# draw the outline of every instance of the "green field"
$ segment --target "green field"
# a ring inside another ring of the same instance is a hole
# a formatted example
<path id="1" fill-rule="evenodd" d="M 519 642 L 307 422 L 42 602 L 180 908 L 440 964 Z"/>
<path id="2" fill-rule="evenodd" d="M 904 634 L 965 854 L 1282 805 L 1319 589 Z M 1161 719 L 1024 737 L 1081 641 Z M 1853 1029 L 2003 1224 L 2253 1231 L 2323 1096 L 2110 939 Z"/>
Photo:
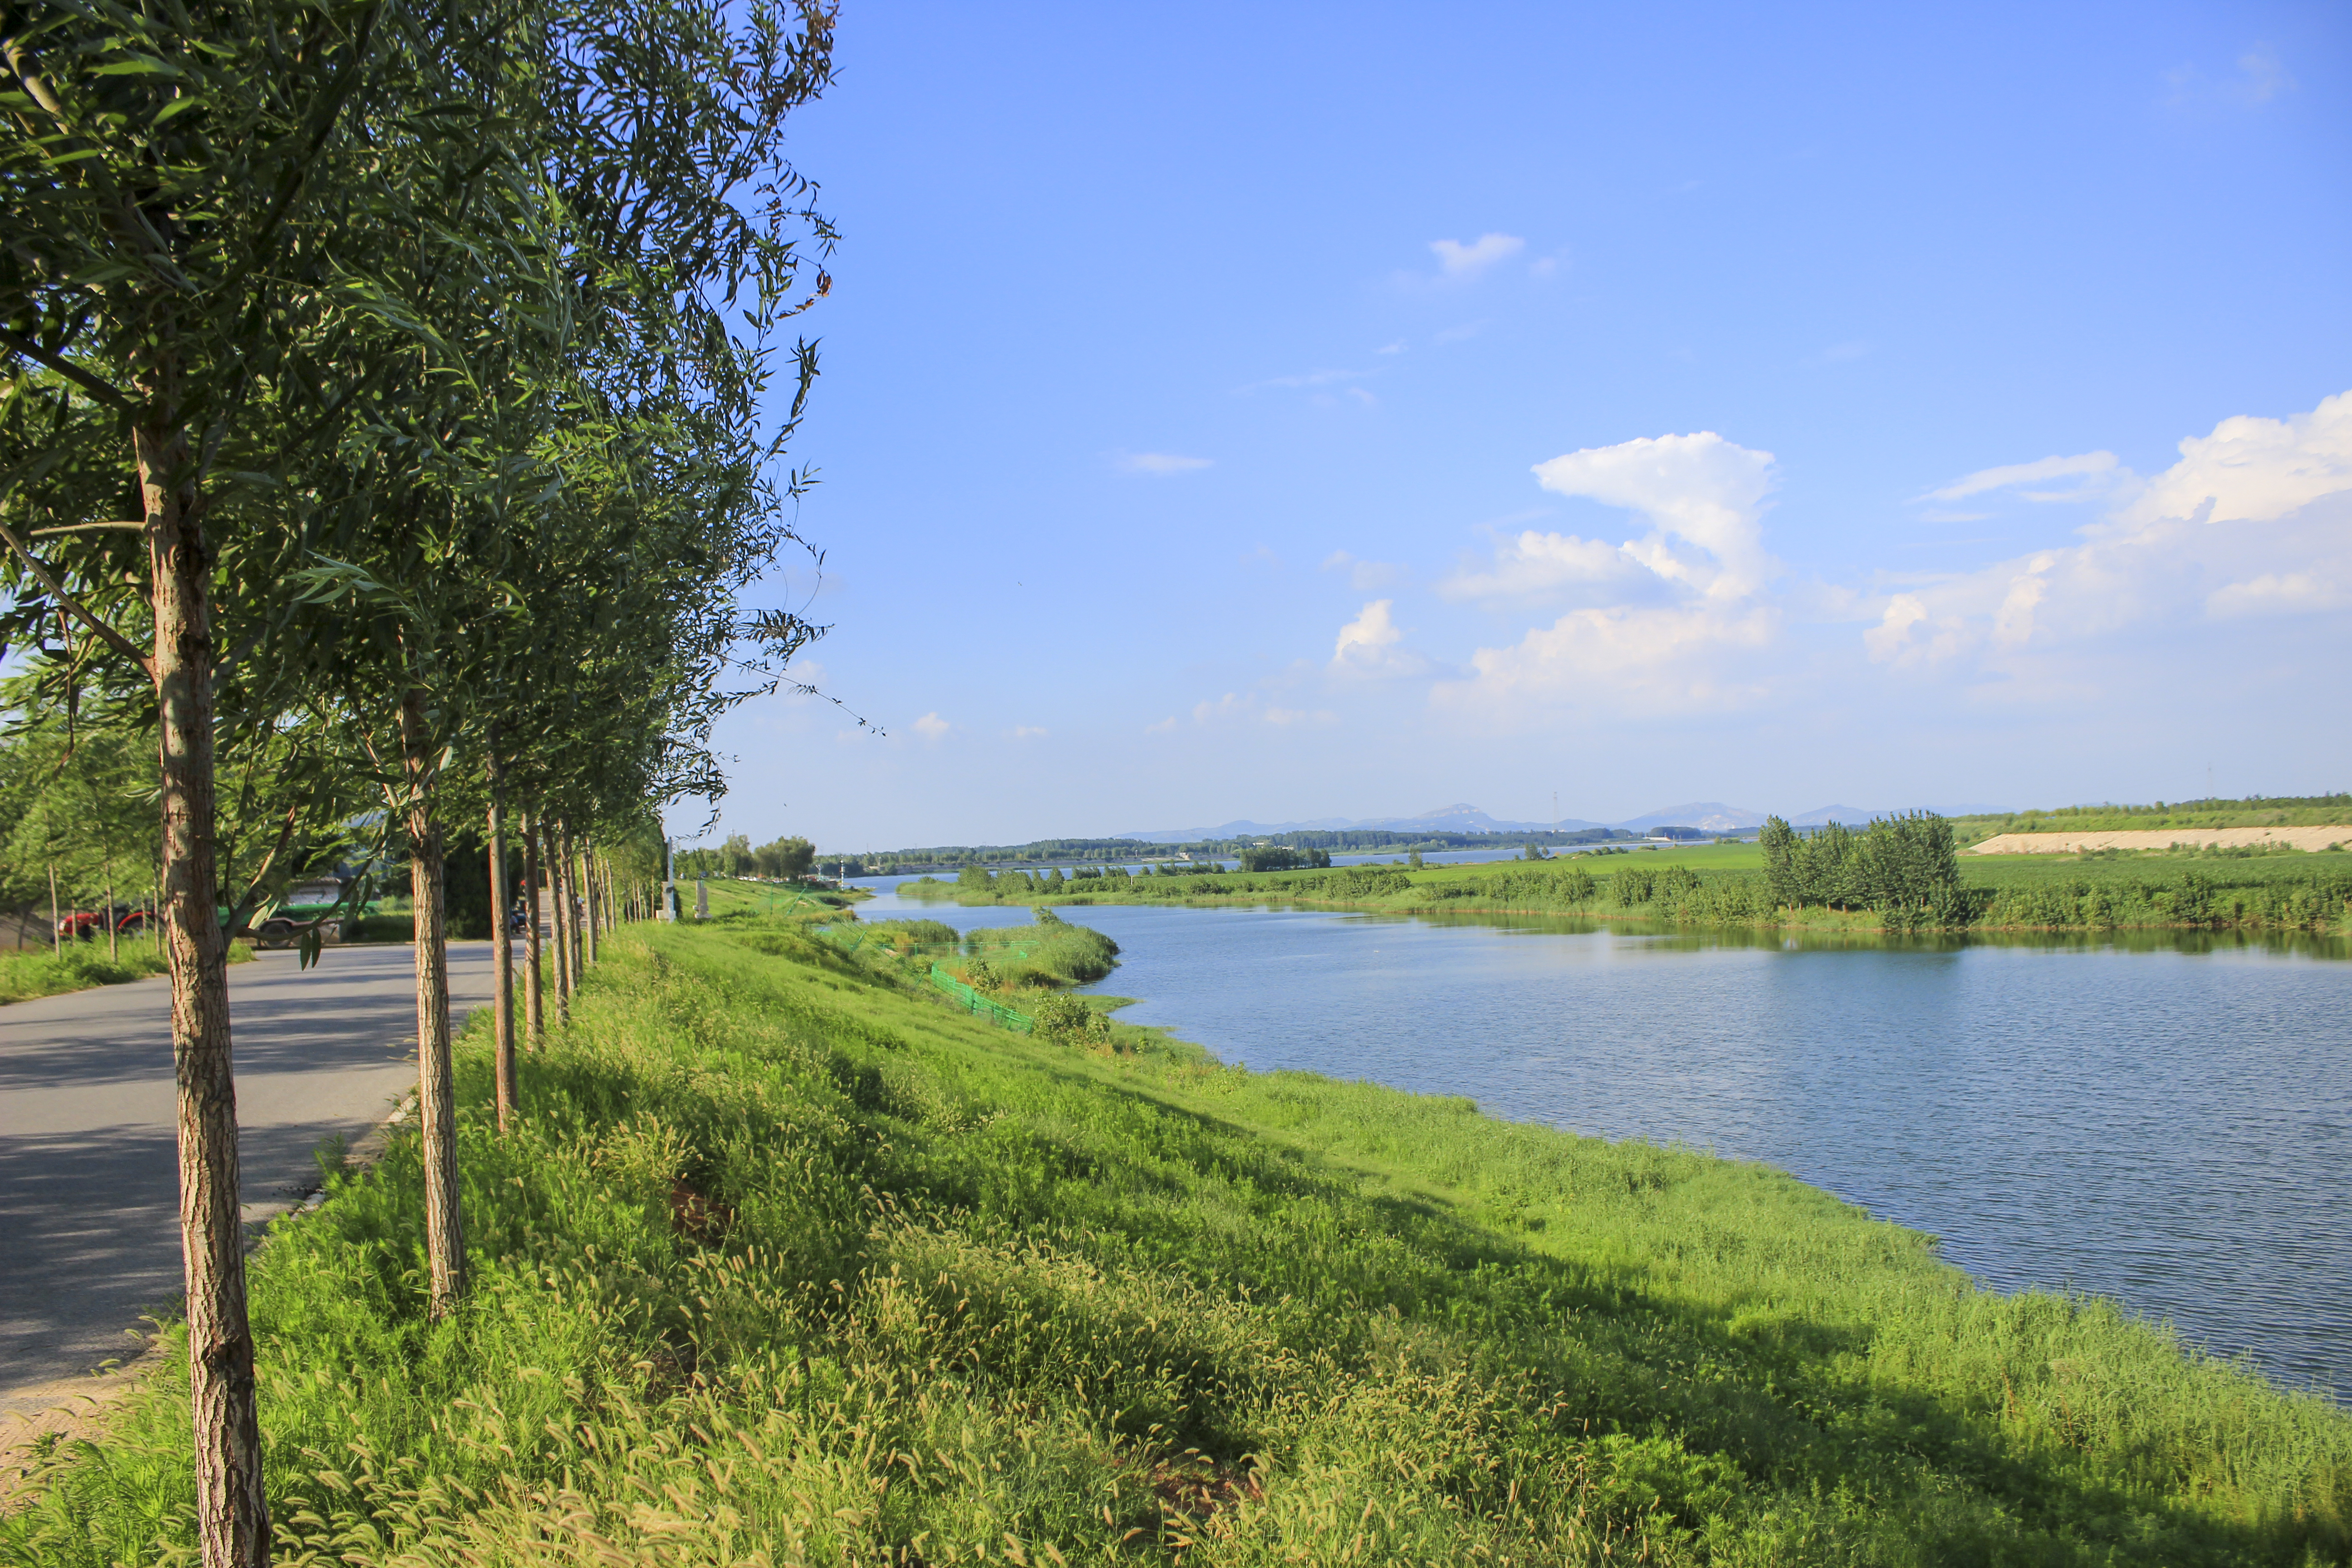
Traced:
<path id="1" fill-rule="evenodd" d="M 1129 876 L 1120 871 L 1043 881 L 1029 873 L 967 874 L 954 882 L 923 879 L 899 885 L 900 897 L 973 904 L 1178 901 L 1208 905 L 1277 902 L 1403 913 L 1522 913 L 1670 924 L 1831 931 L 1874 931 L 1883 921 L 1867 910 L 1775 907 L 1764 885 L 1762 851 L 1751 843 L 1412 868 L 1400 863 L 1378 863 L 1322 871 Z M 2257 855 L 2149 854 L 1960 856 L 1961 919 L 1948 929 L 1978 932 L 2160 930 L 2301 933 L 2339 939 L 2352 928 L 2352 851 Z"/>
<path id="2" fill-rule="evenodd" d="M 255 1255 L 252 1294 L 280 1562 L 424 1563 L 2340 1563 L 2352 1551 L 2352 1417 L 2205 1358 L 2095 1299 L 1991 1295 L 1937 1260 L 1932 1244 L 1762 1166 L 1488 1121 L 1464 1100 L 1234 1068 L 1139 1028 L 1083 1049 L 990 1027 L 911 979 L 928 933 L 907 923 L 845 943 L 793 923 L 740 917 L 620 937 L 545 1051 L 523 1060 L 523 1125 L 497 1135 L 481 1031 L 462 1044 L 460 1129 L 473 1297 L 451 1322 L 425 1322 L 418 1146 L 410 1135 Z M 0 1563 L 44 1568 L 165 1561 L 184 1548 L 189 1507 L 185 1373 L 167 1364 L 100 1448 L 58 1458 L 44 1498 L 0 1523 Z"/>

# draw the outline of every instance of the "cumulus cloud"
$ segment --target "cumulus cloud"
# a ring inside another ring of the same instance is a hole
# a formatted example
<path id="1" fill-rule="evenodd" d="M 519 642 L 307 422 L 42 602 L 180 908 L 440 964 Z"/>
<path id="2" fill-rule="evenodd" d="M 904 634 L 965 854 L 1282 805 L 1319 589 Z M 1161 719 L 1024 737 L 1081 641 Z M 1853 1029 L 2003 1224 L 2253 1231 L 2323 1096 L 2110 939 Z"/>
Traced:
<path id="1" fill-rule="evenodd" d="M 1538 483 L 1554 493 L 1592 500 L 1642 515 L 1650 531 L 1615 545 L 1570 534 L 1525 531 L 1497 545 L 1491 569 L 1456 574 L 1440 590 L 1455 598 L 1538 597 L 1571 589 L 1612 589 L 1617 602 L 1571 610 L 1549 626 L 1531 628 L 1515 646 L 1477 649 L 1469 678 L 1438 687 L 1440 701 L 1499 710 L 1522 703 L 1577 700 L 1680 709 L 1723 707 L 1756 698 L 1755 655 L 1776 637 L 1781 612 L 1759 599 L 1777 568 L 1763 546 L 1761 514 L 1773 482 L 1773 455 L 1738 446 L 1712 432 L 1650 437 L 1566 454 L 1534 466 Z"/>
<path id="2" fill-rule="evenodd" d="M 911 727 L 927 741 L 936 742 L 949 732 L 952 726 L 934 710 L 925 714 L 914 721 Z"/>
<path id="3" fill-rule="evenodd" d="M 1496 232 L 1489 232 L 1466 244 L 1448 238 L 1431 242 L 1429 248 L 1438 258 L 1444 278 L 1465 281 L 1475 279 L 1495 265 L 1521 252 L 1526 245 L 1523 238 Z"/>
<path id="4" fill-rule="evenodd" d="M 1011 735 L 1015 741 L 1047 737 L 1049 731 L 1042 727 L 1023 725 L 1014 727 L 1011 731 Z"/>
<path id="5" fill-rule="evenodd" d="M 1118 465 L 1123 471 L 1157 477 L 1168 477 L 1199 470 L 1213 466 L 1213 459 L 1202 458 L 1172 454 L 1147 452 L 1123 455 L 1118 459 Z"/>
<path id="6" fill-rule="evenodd" d="M 1738 707 L 1767 695 L 1753 657 L 1775 639 L 1779 613 L 1766 605 L 1738 607 L 1703 603 L 1685 606 L 1644 607 L 1620 605 L 1571 611 L 1549 626 L 1534 628 L 1512 647 L 1477 649 L 1471 659 L 1474 679 L 1441 687 L 1440 700 L 1493 709 L 1528 703 L 1580 702 L 1619 707 L 1685 710 Z"/>
<path id="7" fill-rule="evenodd" d="M 1461 572 L 1439 584 L 1439 593 L 1452 600 L 1545 596 L 1566 587 L 1619 580 L 1643 569 L 1640 563 L 1625 547 L 1572 535 L 1528 530 L 1497 545 L 1491 569 Z"/>
<path id="8" fill-rule="evenodd" d="M 1534 466 L 1543 489 L 1643 513 L 1654 526 L 1652 533 L 1620 546 L 1624 553 L 1662 578 L 1687 584 L 1710 598 L 1727 600 L 1746 597 L 1759 589 L 1773 568 L 1761 545 L 1761 507 L 1773 484 L 1773 454 L 1739 447 L 1709 431 L 1683 436 L 1671 435 L 1570 453 Z"/>
<path id="9" fill-rule="evenodd" d="M 2143 526 L 2167 519 L 2198 519 L 2206 522 L 2273 521 L 2319 499 L 2352 489 L 2352 391 L 2324 399 L 2313 412 L 2279 419 L 2241 416 L 2222 420 L 2209 437 L 2185 438 L 2178 445 L 2182 460 L 2152 479 L 2123 512 L 2125 522 Z"/>
<path id="10" fill-rule="evenodd" d="M 1427 671 L 1426 659 L 1401 647 L 1405 633 L 1393 623 L 1393 600 L 1382 599 L 1367 603 L 1357 616 L 1339 631 L 1329 668 L 1335 673 L 1379 678 L 1414 677 Z"/>
<path id="11" fill-rule="evenodd" d="M 2208 435 L 2181 440 L 2179 462 L 2143 482 L 2097 454 L 1984 471 L 1998 484 L 2036 482 L 2053 476 L 2051 464 L 2073 463 L 2072 472 L 2112 475 L 2116 498 L 2106 515 L 2078 531 L 2079 542 L 1895 592 L 1862 639 L 1871 659 L 1901 667 L 1937 665 L 1970 654 L 1991 673 L 2023 674 L 2029 657 L 2138 626 L 2325 612 L 2352 605 L 2352 392 L 2327 398 L 2311 412 L 2281 418 L 2244 416 L 2224 419 Z"/>

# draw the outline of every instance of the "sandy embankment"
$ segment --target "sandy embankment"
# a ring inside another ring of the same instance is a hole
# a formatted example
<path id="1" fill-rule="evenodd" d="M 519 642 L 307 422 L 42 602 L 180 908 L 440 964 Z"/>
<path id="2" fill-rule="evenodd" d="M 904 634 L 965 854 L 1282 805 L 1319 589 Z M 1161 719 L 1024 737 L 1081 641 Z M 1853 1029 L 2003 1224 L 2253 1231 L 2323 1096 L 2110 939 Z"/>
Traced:
<path id="1" fill-rule="evenodd" d="M 2078 833 L 2047 832 L 2002 834 L 1969 847 L 1968 854 L 2055 853 L 2105 849 L 2163 850 L 2177 845 L 2188 847 L 2266 846 L 2285 846 L 2314 852 L 2339 844 L 2352 847 L 2352 825 L 2218 828 L 2185 828 Z"/>

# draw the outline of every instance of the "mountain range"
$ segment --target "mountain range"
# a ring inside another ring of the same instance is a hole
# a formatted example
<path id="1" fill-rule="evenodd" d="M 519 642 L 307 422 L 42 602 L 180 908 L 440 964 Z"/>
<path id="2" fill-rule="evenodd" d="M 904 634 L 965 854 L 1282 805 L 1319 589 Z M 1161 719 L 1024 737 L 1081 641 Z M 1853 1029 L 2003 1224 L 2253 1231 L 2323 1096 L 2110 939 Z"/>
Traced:
<path id="1" fill-rule="evenodd" d="M 1690 826 L 1712 833 L 1738 833 L 1761 826 L 1767 814 L 1719 802 L 1685 802 L 1611 824 L 1565 817 L 1556 822 L 1498 820 L 1475 805 L 1458 802 L 1412 816 L 1352 819 L 1335 817 L 1270 823 L 1238 818 L 1212 827 L 1131 831 L 1112 836 L 1152 843 L 1189 843 L 1202 840 L 1262 837 L 1306 831 L 1374 830 L 1440 833 L 1520 833 L 1609 827 L 1637 831 L 1670 826 Z M 1813 826 L 1832 820 L 1857 826 L 1891 812 L 1833 805 L 1787 817 L 1793 826 Z M 1949 816 L 1996 812 L 2000 807 L 1969 805 L 1937 808 Z"/>

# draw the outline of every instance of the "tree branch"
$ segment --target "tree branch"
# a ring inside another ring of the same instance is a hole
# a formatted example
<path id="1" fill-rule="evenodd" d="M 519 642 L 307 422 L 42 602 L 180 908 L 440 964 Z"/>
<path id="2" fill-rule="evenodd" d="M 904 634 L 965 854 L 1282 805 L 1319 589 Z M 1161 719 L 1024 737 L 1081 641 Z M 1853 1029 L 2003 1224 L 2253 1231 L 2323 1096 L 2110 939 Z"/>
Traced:
<path id="1" fill-rule="evenodd" d="M 0 539 L 23 560 L 31 574 L 59 604 L 114 649 L 130 659 L 152 679 L 154 670 L 149 656 L 76 600 L 11 529 L 0 522 Z"/>
<path id="2" fill-rule="evenodd" d="M 37 362 L 63 375 L 101 401 L 127 414 L 132 410 L 131 402 L 116 388 L 71 363 L 6 330 L 0 328 L 0 346 L 16 354 Z"/>

